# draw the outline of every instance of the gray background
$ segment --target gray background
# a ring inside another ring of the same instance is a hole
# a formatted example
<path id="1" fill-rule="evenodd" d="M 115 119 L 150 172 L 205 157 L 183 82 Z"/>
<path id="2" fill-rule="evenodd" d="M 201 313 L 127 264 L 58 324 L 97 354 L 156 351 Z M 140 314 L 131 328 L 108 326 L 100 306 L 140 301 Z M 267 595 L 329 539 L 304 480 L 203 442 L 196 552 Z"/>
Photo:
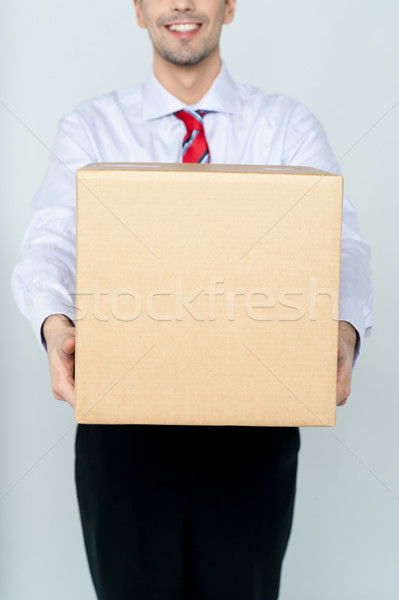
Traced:
<path id="1" fill-rule="evenodd" d="M 375 328 L 373 337 L 366 340 L 364 352 L 354 374 L 353 393 L 347 406 L 339 410 L 336 428 L 303 430 L 295 520 L 283 571 L 281 600 L 390 600 L 399 597 L 398 509 L 399 505 L 398 446 L 397 319 L 398 277 L 398 153 L 399 114 L 398 39 L 399 3 L 395 0 L 314 0 L 267 2 L 260 0 L 239 0 L 235 23 L 225 29 L 222 48 L 230 72 L 236 80 L 253 84 L 268 92 L 282 92 L 307 104 L 322 122 L 343 169 L 347 195 L 358 209 L 361 232 L 373 246 L 372 266 L 375 295 Z M 73 476 L 74 419 L 71 408 L 52 399 L 46 361 L 28 325 L 16 307 L 10 293 L 11 269 L 18 260 L 20 243 L 30 217 L 29 203 L 43 176 L 58 119 L 80 101 L 144 79 L 152 59 L 146 32 L 137 29 L 131 3 L 112 0 L 38 0 L 1 3 L 0 32 L 2 43 L 0 97 L 2 175 L 0 179 L 2 203 L 1 236 L 2 361 L 0 524 L 1 556 L 0 595 L 3 600 L 94 600 L 94 595 L 83 546 Z"/>

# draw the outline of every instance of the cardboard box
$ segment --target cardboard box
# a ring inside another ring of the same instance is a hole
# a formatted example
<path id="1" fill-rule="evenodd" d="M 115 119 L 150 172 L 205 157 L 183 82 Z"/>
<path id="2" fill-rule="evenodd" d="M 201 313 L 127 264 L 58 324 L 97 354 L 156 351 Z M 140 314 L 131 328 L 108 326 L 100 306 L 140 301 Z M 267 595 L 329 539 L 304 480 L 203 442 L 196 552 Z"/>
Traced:
<path id="1" fill-rule="evenodd" d="M 341 177 L 307 168 L 219 165 L 134 164 L 91 164 L 77 172 L 77 227 L 76 420 L 81 423 L 247 425 L 260 426 L 327 426 L 335 423 L 342 182 Z"/>

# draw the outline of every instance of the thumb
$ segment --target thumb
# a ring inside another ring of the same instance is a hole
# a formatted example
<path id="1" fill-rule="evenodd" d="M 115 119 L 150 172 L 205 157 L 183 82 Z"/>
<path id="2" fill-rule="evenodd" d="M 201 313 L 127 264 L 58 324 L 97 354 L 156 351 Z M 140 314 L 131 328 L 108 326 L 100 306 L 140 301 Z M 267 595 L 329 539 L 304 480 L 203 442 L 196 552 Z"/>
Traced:
<path id="1" fill-rule="evenodd" d="M 72 336 L 66 339 L 63 346 L 63 351 L 67 354 L 73 354 L 75 350 L 75 338 L 76 337 Z"/>

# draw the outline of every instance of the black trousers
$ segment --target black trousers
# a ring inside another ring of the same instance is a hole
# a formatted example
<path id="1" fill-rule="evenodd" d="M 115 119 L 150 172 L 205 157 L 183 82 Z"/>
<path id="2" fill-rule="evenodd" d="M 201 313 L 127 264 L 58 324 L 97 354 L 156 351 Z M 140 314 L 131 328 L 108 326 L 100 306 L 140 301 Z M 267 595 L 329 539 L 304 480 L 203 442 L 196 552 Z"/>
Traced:
<path id="1" fill-rule="evenodd" d="M 299 435 L 298 428 L 227 427 L 108 425 L 77 425 L 75 476 L 84 538 L 91 574 L 99 600 L 275 600 L 278 596 L 281 566 L 291 528 L 295 491 Z"/>

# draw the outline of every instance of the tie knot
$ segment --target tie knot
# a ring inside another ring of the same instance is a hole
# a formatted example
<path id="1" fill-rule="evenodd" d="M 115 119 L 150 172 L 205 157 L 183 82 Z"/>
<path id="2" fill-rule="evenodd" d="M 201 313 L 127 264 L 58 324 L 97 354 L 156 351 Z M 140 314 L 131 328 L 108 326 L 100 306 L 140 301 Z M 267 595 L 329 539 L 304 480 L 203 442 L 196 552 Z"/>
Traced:
<path id="1" fill-rule="evenodd" d="M 204 164 L 210 162 L 210 153 L 205 134 L 203 123 L 203 117 L 209 111 L 198 110 L 194 111 L 188 110 L 181 110 L 174 113 L 177 118 L 184 122 L 187 131 L 183 139 L 182 152 L 182 158 L 184 163 L 200 163 Z"/>
<path id="2" fill-rule="evenodd" d="M 188 132 L 199 131 L 204 131 L 203 120 L 203 116 L 209 111 L 199 110 L 194 111 L 185 110 L 181 110 L 174 113 L 177 118 L 183 121 L 185 125 Z"/>

